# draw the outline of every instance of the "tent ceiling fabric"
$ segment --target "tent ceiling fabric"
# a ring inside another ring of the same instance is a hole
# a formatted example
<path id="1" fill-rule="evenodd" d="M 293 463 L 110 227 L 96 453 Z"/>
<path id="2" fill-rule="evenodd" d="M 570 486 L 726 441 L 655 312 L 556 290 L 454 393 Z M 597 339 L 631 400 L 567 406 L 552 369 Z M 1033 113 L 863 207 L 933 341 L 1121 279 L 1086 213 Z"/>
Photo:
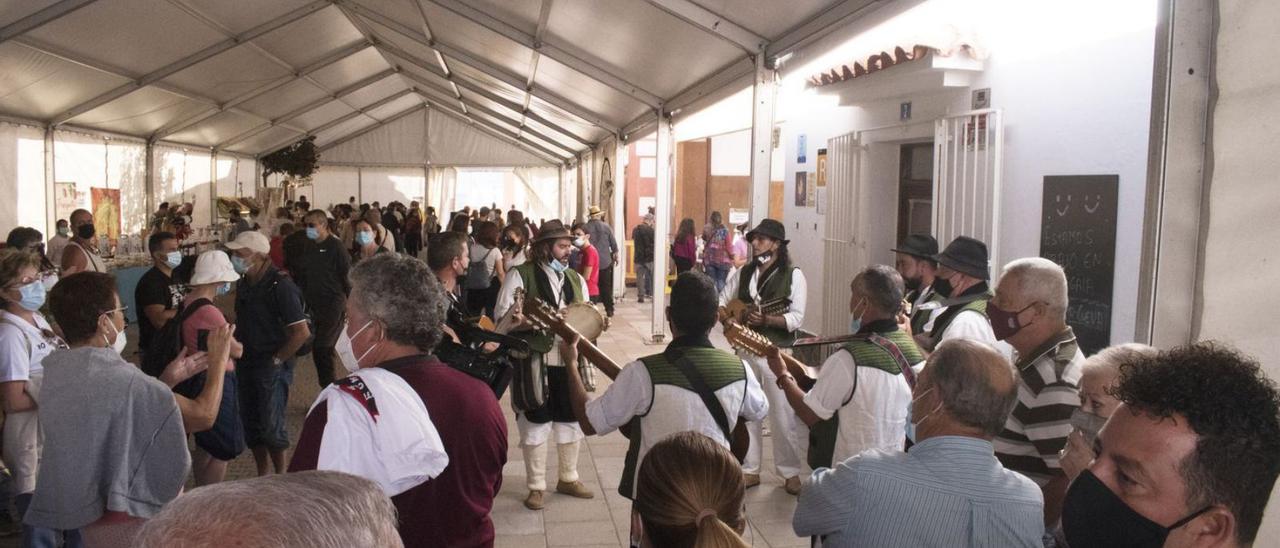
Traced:
<path id="1" fill-rule="evenodd" d="M 259 155 L 311 134 L 338 156 L 363 147 L 358 140 L 390 142 L 392 131 L 417 131 L 425 153 L 450 155 L 459 164 L 464 152 L 506 147 L 506 153 L 484 153 L 529 165 L 565 161 L 612 135 L 633 129 L 658 107 L 679 108 L 727 83 L 740 83 L 744 66 L 751 66 L 753 38 L 770 57 L 830 29 L 849 14 L 886 0 L 621 0 L 588 2 L 560 0 L 39 0 L 0 2 L 10 8 L 0 14 L 0 114 L 47 124 L 81 127 L 193 146 Z M 468 140 L 455 146 L 436 137 L 437 129 Z"/>

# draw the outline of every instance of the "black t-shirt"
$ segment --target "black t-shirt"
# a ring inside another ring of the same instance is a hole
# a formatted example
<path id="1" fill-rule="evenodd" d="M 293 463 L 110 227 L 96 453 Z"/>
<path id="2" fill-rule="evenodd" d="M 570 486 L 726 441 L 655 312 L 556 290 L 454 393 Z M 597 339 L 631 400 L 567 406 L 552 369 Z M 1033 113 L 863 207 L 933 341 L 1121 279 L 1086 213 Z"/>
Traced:
<path id="1" fill-rule="evenodd" d="M 144 351 L 149 347 L 151 340 L 159 329 L 150 322 L 145 313 L 145 308 L 150 305 L 163 305 L 165 310 L 171 310 L 178 307 L 189 289 L 185 282 L 186 278 L 180 270 L 174 270 L 174 278 L 166 275 L 156 267 L 151 267 L 140 279 L 135 291 L 135 301 L 139 326 L 139 349 Z"/>
<path id="2" fill-rule="evenodd" d="M 272 266 L 255 285 L 246 276 L 237 282 L 236 301 L 236 338 L 243 344 L 245 358 L 273 355 L 287 339 L 286 326 L 305 320 L 301 292 L 291 279 Z"/>
<path id="3" fill-rule="evenodd" d="M 301 259 L 301 272 L 296 277 L 307 301 L 313 303 L 336 298 L 345 298 L 350 290 L 348 275 L 350 264 L 350 256 L 338 238 L 331 236 L 306 249 Z"/>

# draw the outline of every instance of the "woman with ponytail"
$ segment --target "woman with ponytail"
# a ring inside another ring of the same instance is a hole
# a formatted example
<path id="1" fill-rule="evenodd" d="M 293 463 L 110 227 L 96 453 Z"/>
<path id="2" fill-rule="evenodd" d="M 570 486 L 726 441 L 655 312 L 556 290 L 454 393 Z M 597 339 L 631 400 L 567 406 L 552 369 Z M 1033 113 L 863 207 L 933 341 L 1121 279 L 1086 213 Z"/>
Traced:
<path id="1" fill-rule="evenodd" d="M 637 494 L 634 505 L 633 524 L 633 543 L 645 547 L 698 548 L 736 548 L 748 546 L 740 535 L 747 525 L 743 514 L 744 486 L 741 465 L 728 449 L 704 435 L 690 431 L 672 435 L 653 446 L 646 455 L 637 475 Z"/>

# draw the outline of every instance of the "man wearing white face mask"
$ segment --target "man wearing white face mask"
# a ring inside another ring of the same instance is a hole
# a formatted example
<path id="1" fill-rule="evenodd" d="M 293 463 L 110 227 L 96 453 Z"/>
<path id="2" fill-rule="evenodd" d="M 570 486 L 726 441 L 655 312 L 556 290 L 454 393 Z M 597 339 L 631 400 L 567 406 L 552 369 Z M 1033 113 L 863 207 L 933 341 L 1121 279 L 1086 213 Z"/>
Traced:
<path id="1" fill-rule="evenodd" d="M 517 421 L 525 463 L 529 493 L 523 504 L 531 510 L 541 510 L 545 505 L 547 446 L 549 441 L 553 441 L 558 450 L 559 470 L 556 492 L 578 498 L 593 498 L 594 494 L 580 481 L 577 469 L 577 459 L 583 434 L 570 401 L 569 376 L 553 335 L 533 331 L 529 325 L 518 325 L 512 334 L 527 340 L 534 351 L 530 358 L 532 366 L 545 366 L 547 397 L 545 403 L 535 409 L 517 409 Z M 587 300 L 587 284 L 580 274 L 568 268 L 565 262 L 573 245 L 572 234 L 559 220 L 543 222 L 532 244 L 530 260 L 508 272 L 499 294 L 495 310 L 496 317 L 503 318 L 513 304 L 516 289 L 524 289 L 526 308 L 535 300 L 540 300 L 556 310 Z"/>
<path id="2" fill-rule="evenodd" d="M 139 314 L 138 330 L 139 334 L 139 351 L 145 353 L 151 346 L 151 342 L 156 332 L 162 328 L 166 322 L 174 317 L 188 289 L 186 283 L 190 273 L 188 269 L 181 268 L 184 257 L 179 250 L 179 243 L 174 234 L 170 232 L 155 232 L 148 238 L 148 248 L 154 265 L 141 277 L 135 290 L 135 301 Z"/>
<path id="3" fill-rule="evenodd" d="M 214 298 L 229 293 L 233 285 L 241 277 L 235 271 L 227 254 L 220 250 L 210 250 L 199 255 L 191 279 L 191 289 L 184 299 L 179 314 L 190 307 L 195 307 L 181 324 L 182 347 L 204 351 L 208 350 L 206 340 L 211 332 L 229 324 L 222 312 L 213 305 Z M 225 476 L 227 464 L 245 450 L 244 433 L 239 414 L 239 400 L 234 362 L 229 360 L 226 364 L 221 401 L 213 426 L 208 430 L 194 434 L 197 449 L 193 472 L 197 486 L 220 482 Z M 207 373 L 201 373 L 174 387 L 175 392 L 193 398 L 202 390 L 207 378 Z M 240 359 L 244 347 L 233 339 L 230 355 L 230 359 Z"/>
<path id="4" fill-rule="evenodd" d="M 308 414 L 288 471 L 292 472 L 317 469 L 343 471 L 376 481 L 392 499 L 400 518 L 399 532 L 406 548 L 444 546 L 489 546 L 493 541 L 492 502 L 500 487 L 507 452 L 505 420 L 491 389 L 485 383 L 436 359 L 431 353 L 441 339 L 446 306 L 444 293 L 427 265 L 417 259 L 388 253 L 361 261 L 350 271 L 351 293 L 346 302 L 347 325 L 340 333 L 337 349 L 341 361 L 352 374 L 335 381 L 322 392 Z"/>
<path id="5" fill-rule="evenodd" d="M 806 392 L 784 366 L 781 359 L 770 358 L 769 365 L 788 401 L 801 421 L 810 427 L 808 462 L 811 468 L 830 467 L 867 449 L 901 450 L 908 406 L 915 379 L 913 367 L 924 362 L 924 356 L 909 334 L 899 329 L 896 320 L 901 308 L 904 290 L 902 279 L 895 269 L 886 265 L 874 265 L 859 273 L 851 283 L 850 311 L 852 315 L 850 332 L 853 337 L 823 363 L 816 381 Z"/>

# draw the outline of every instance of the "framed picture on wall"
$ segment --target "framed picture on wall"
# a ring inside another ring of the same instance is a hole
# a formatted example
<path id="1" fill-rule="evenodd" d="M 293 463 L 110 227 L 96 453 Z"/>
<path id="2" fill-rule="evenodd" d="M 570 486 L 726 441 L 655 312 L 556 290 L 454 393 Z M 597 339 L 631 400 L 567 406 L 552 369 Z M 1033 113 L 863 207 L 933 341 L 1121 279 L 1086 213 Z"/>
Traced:
<path id="1" fill-rule="evenodd" d="M 797 171 L 795 177 L 795 206 L 800 207 L 806 207 L 807 205 L 808 194 L 807 187 L 807 172 L 801 171 Z"/>
<path id="2" fill-rule="evenodd" d="M 806 186 L 806 207 L 815 207 L 817 200 L 817 184 L 811 183 Z M 812 172 L 807 174 L 807 179 L 816 182 L 816 178 Z"/>

